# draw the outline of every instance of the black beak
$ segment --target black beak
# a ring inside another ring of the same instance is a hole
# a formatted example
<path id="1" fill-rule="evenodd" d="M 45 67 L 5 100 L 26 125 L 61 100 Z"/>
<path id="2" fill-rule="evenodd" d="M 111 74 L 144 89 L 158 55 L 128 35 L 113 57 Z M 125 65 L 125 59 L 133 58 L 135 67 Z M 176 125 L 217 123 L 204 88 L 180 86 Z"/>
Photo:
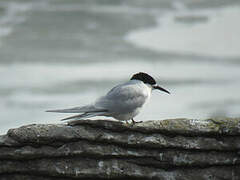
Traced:
<path id="1" fill-rule="evenodd" d="M 156 89 L 163 91 L 169 94 L 170 94 L 170 92 L 163 88 L 157 85 L 154 85 L 153 88 Z"/>

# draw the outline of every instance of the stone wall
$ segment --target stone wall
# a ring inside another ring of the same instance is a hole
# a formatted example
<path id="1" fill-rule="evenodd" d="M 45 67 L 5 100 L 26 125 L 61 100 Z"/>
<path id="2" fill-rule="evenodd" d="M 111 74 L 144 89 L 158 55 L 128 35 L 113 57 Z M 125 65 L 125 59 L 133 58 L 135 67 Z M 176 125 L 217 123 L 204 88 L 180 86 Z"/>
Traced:
<path id="1" fill-rule="evenodd" d="M 10 129 L 6 135 L 0 136 L 0 180 L 45 180 L 102 179 L 128 180 L 138 179 L 185 180 L 216 180 L 221 179 L 232 180 L 240 180 L 240 118 L 223 118 L 221 119 L 208 119 L 204 120 L 192 119 L 171 119 L 159 121 L 149 121 L 133 125 L 128 125 L 121 122 L 102 120 L 88 120 L 80 121 L 71 125 L 59 124 L 36 124 L 24 126 L 16 129 Z"/>

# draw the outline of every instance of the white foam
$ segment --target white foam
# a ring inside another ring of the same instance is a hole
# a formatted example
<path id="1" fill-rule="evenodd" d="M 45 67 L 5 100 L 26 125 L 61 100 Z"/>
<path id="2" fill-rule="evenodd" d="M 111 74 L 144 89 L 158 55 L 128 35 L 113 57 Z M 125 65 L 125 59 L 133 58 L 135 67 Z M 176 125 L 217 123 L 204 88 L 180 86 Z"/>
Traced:
<path id="1" fill-rule="evenodd" d="M 216 80 L 227 80 L 231 81 L 240 77 L 239 67 L 231 65 L 209 63 L 207 62 L 178 62 L 172 63 L 156 62 L 152 63 L 147 61 L 133 61 L 129 62 L 127 61 L 121 62 L 114 62 L 104 63 L 106 62 L 83 64 L 73 64 L 59 63 L 55 64 L 45 63 L 24 63 L 6 64 L 0 66 L 0 76 L 5 78 L 1 83 L 0 89 L 9 88 L 44 88 L 53 86 L 59 83 L 79 81 L 117 81 L 119 82 L 128 78 L 133 74 L 140 71 L 147 72 L 160 79 L 177 80 L 181 81 L 196 80 L 209 80 L 207 81 Z M 162 77 L 158 77 L 160 71 Z"/>
<path id="2" fill-rule="evenodd" d="M 71 3 L 67 3 L 65 4 L 46 4 L 41 6 L 35 7 L 35 10 L 48 11 L 61 11 L 66 12 L 71 11 L 84 11 L 96 13 L 102 13 L 107 14 L 105 13 L 118 14 L 141 14 L 145 13 L 146 14 L 151 14 L 156 13 L 160 10 L 156 8 L 148 8 L 125 5 L 124 4 L 120 5 L 113 5 L 101 4 L 97 4 Z"/>
<path id="3" fill-rule="evenodd" d="M 130 42 L 138 46 L 150 49 L 152 50 L 178 53 L 183 54 L 189 54 L 209 56 L 226 57 L 233 57 L 240 56 L 240 38 L 239 34 L 240 30 L 240 23 L 237 22 L 240 18 L 240 7 L 228 7 L 220 9 L 205 10 L 191 11 L 180 7 L 181 11 L 176 11 L 168 13 L 164 17 L 159 18 L 159 22 L 157 27 L 150 28 L 138 30 L 129 33 L 126 39 Z M 195 24 L 183 23 L 178 22 L 174 19 L 178 16 L 208 16 L 208 21 Z"/>

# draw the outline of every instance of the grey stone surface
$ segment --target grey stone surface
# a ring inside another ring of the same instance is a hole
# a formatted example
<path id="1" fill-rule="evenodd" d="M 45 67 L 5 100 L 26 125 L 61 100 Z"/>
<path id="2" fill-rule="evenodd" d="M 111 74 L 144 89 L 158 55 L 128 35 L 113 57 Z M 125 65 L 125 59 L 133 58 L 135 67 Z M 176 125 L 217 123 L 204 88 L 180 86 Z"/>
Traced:
<path id="1" fill-rule="evenodd" d="M 177 180 L 240 179 L 240 118 L 225 118 L 223 119 L 208 119 L 204 120 L 190 119 L 171 119 L 159 121 L 149 121 L 133 125 L 128 125 L 117 121 L 97 120 L 86 120 L 64 124 L 34 124 L 25 126 L 15 129 L 10 129 L 6 135 L 0 136 L 0 180 L 11 179 L 21 180 L 36 179 L 52 180 L 59 179 L 152 179 Z"/>

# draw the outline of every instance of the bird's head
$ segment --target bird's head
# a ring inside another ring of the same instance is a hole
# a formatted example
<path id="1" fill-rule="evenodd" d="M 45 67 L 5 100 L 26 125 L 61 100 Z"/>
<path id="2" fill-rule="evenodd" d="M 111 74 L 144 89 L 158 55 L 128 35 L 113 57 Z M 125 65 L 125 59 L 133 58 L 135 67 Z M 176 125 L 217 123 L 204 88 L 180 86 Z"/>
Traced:
<path id="1" fill-rule="evenodd" d="M 163 91 L 169 94 L 170 94 L 170 92 L 163 88 L 157 85 L 157 84 L 154 78 L 147 74 L 147 73 L 140 72 L 138 73 L 133 75 L 130 80 L 139 80 L 146 84 L 151 86 L 153 90 L 156 89 L 161 90 L 159 91 Z"/>

